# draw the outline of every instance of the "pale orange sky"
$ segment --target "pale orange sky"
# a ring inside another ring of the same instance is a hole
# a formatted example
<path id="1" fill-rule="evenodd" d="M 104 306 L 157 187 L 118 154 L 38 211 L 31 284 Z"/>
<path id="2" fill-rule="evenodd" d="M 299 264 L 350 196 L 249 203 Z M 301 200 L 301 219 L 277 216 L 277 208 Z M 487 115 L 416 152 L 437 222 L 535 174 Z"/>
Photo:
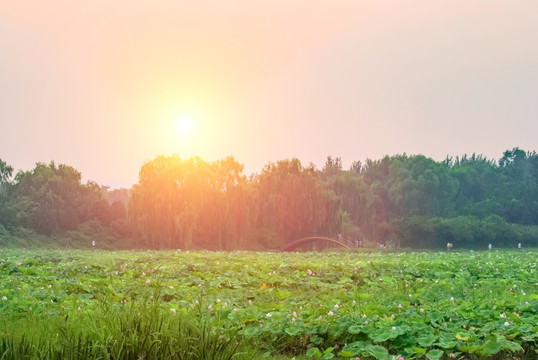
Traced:
<path id="1" fill-rule="evenodd" d="M 210 162 L 230 155 L 246 166 L 246 173 L 259 172 L 265 163 L 296 156 L 305 164 L 312 162 L 321 167 L 327 155 L 341 156 L 346 166 L 355 160 L 375 159 L 399 153 L 422 154 L 441 161 L 445 156 L 478 153 L 497 159 L 504 150 L 517 146 L 527 150 L 538 150 L 538 1 L 329 1 L 323 0 L 273 1 L 8 1 L 0 0 L 0 158 L 17 169 L 30 170 L 36 161 L 70 164 L 83 173 L 84 178 L 115 187 L 134 184 L 143 163 L 161 154 L 198 155 Z M 178 133 L 173 121 L 186 116 L 194 121 L 191 134 Z"/>

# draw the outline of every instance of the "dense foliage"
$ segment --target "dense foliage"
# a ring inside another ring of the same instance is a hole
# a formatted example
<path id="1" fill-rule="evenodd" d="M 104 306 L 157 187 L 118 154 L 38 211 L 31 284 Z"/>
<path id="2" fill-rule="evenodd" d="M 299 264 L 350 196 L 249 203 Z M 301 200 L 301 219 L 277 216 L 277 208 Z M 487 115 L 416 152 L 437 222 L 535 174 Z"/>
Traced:
<path id="1" fill-rule="evenodd" d="M 474 155 L 437 162 L 422 155 L 405 155 L 387 156 L 379 160 L 367 160 L 365 164 L 355 161 L 349 170 L 344 170 L 340 159 L 329 157 L 321 171 L 313 166 L 304 167 L 296 158 L 267 164 L 260 173 L 247 178 L 243 173 L 243 166 L 231 158 L 209 163 L 199 158 L 182 159 L 178 156 L 160 156 L 142 166 L 138 183 L 129 191 L 125 189 L 110 191 L 91 182 L 82 185 L 80 173 L 70 166 L 38 163 L 33 171 L 19 171 L 12 180 L 13 168 L 0 160 L 0 243 L 13 243 L 13 239 L 29 239 L 28 231 L 54 238 L 63 246 L 76 245 L 75 234 L 67 232 L 83 229 L 88 221 L 95 223 L 111 241 L 98 240 L 100 245 L 117 248 L 131 246 L 159 249 L 165 248 L 230 250 L 235 249 L 278 249 L 298 238 L 315 235 L 343 239 L 355 245 L 372 246 L 376 245 L 418 248 L 441 248 L 449 242 L 457 247 L 474 248 L 497 247 L 536 246 L 538 242 L 538 153 L 514 149 L 508 151 L 497 161 Z"/>
<path id="2" fill-rule="evenodd" d="M 0 250 L 0 355 L 7 359 L 33 358 L 52 359 L 159 359 L 226 359 L 240 351 L 244 358 L 338 358 L 391 360 L 396 359 L 483 359 L 493 356 L 497 359 L 536 359 L 538 338 L 537 251 L 523 250 L 504 251 L 415 253 L 361 252 L 325 253 L 187 252 L 112 252 L 80 250 L 46 251 Z"/>

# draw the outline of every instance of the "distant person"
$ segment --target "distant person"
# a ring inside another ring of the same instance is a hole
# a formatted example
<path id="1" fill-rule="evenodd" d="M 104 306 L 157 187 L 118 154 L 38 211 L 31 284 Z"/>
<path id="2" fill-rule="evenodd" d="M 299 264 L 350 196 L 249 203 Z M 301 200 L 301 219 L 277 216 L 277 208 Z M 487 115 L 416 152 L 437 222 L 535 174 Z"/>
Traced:
<path id="1" fill-rule="evenodd" d="M 488 249 L 491 250 L 492 249 L 492 245 L 490 242 L 488 245 Z"/>
<path id="2" fill-rule="evenodd" d="M 521 244 L 519 241 L 518 245 L 518 249 L 521 249 Z"/>
<path id="3" fill-rule="evenodd" d="M 95 247 L 95 240 L 93 240 L 92 243 L 92 247 Z"/>
<path id="4" fill-rule="evenodd" d="M 452 243 L 448 242 L 447 245 L 447 251 L 450 251 L 452 249 L 453 245 Z"/>

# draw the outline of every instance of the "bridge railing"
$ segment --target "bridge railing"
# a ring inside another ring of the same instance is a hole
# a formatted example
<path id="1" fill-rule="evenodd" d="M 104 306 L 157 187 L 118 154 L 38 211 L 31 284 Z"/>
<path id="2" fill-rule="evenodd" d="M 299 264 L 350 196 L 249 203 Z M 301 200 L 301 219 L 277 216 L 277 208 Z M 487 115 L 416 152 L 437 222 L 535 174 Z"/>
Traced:
<path id="1" fill-rule="evenodd" d="M 300 247 L 306 244 L 314 244 L 319 243 L 332 244 L 336 244 L 341 247 L 350 248 L 351 246 L 342 241 L 337 240 L 332 238 L 319 236 L 314 236 L 312 237 L 307 237 L 296 240 L 290 243 L 285 244 L 281 249 L 283 251 L 289 251 Z"/>

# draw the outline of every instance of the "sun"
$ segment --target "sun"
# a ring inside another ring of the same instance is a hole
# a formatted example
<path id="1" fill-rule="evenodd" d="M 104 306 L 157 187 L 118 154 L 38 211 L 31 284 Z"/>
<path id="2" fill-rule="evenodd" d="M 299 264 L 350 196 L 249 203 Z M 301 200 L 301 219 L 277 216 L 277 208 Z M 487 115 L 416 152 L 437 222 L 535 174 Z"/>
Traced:
<path id="1" fill-rule="evenodd" d="M 178 118 L 175 122 L 175 127 L 177 132 L 183 135 L 187 135 L 193 132 L 194 122 L 191 117 L 183 116 Z"/>

